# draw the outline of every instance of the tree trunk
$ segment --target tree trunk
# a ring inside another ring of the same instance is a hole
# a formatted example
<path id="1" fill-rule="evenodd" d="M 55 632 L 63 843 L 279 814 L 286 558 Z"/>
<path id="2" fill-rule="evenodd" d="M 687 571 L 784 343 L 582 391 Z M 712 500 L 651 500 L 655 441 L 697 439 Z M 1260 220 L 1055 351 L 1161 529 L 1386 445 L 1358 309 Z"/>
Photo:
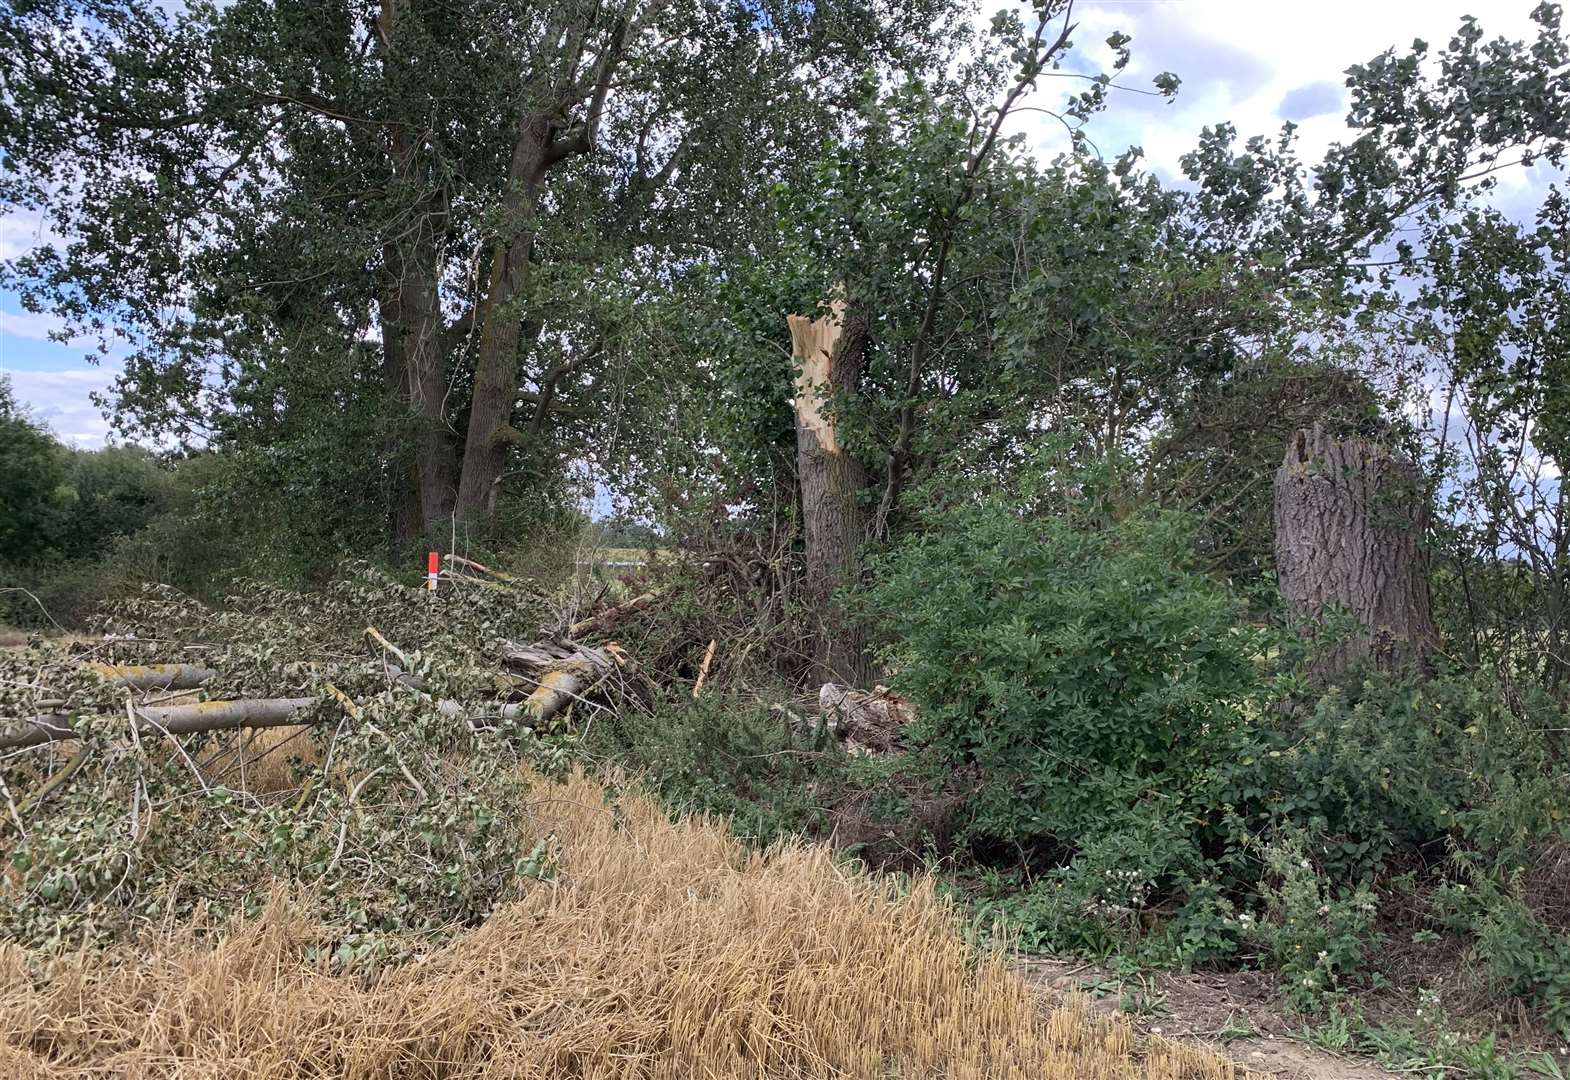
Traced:
<path id="1" fill-rule="evenodd" d="M 395 551 L 414 542 L 424 531 L 413 450 L 408 445 L 399 426 L 394 426 L 388 433 L 384 449 L 388 472 L 389 525 L 391 546 Z M 390 416 L 399 417 L 408 406 L 404 390 L 407 378 L 402 331 L 395 314 L 397 307 L 397 289 L 388 271 L 381 298 L 379 318 L 383 343 L 383 376 Z"/>
<path id="2" fill-rule="evenodd" d="M 1423 543 L 1430 513 L 1421 476 L 1413 464 L 1364 439 L 1335 440 L 1316 425 L 1313 431 L 1299 431 L 1290 442 L 1275 481 L 1275 548 L 1280 590 L 1298 627 L 1306 633 L 1322 629 L 1338 610 L 1354 617 L 1358 625 L 1349 633 L 1326 644 L 1313 663 L 1314 674 L 1330 680 L 1361 663 L 1372 662 L 1379 670 L 1392 671 L 1422 664 L 1439 642 L 1431 611 Z"/>
<path id="3" fill-rule="evenodd" d="M 527 287 L 533 252 L 535 200 L 539 180 L 545 169 L 554 128 L 546 117 L 536 116 L 525 123 L 515 146 L 510 168 L 511 190 L 507 212 L 521 222 L 511 236 L 495 244 L 483 318 L 468 428 L 455 510 L 460 520 L 479 520 L 494 510 L 500 482 L 505 471 L 508 446 L 519 438 L 511 419 L 519 392 L 523 313 L 519 306 Z"/>
<path id="4" fill-rule="evenodd" d="M 397 245 L 389 244 L 385 256 L 389 281 L 382 316 L 384 345 L 397 360 L 395 393 L 415 424 L 412 445 L 413 483 L 418 496 L 419 534 L 426 535 L 439 528 L 451 514 L 454 505 L 456 461 L 452 438 L 444 413 L 447 382 L 447 365 L 443 337 L 445 327 L 436 280 L 438 264 L 437 240 L 443 214 L 439 209 L 421 205 L 415 210 L 416 218 L 409 235 Z"/>
<path id="5" fill-rule="evenodd" d="M 802 364 L 794 389 L 798 475 L 801 492 L 807 578 L 805 591 L 817 621 L 813 681 L 864 685 L 870 672 L 864 633 L 851 622 L 835 598 L 836 591 L 855 582 L 859 573 L 859 554 L 867 529 L 862 499 L 868 482 L 863 464 L 839 443 L 834 418 L 823 411 L 826 397 L 853 391 L 864 362 L 868 325 L 863 313 L 847 315 L 841 299 L 824 319 L 789 316 L 794 355 Z"/>
<path id="6" fill-rule="evenodd" d="M 386 128 L 386 149 L 394 186 L 411 196 L 407 219 L 398 219 L 396 238 L 384 243 L 381 321 L 389 389 L 414 422 L 413 438 L 394 454 L 398 474 L 393 513 L 395 539 L 404 542 L 433 533 L 451 514 L 455 496 L 456 462 L 452 434 L 444 417 L 448 368 L 439 286 L 441 258 L 439 247 L 448 223 L 448 197 L 422 160 L 422 147 L 407 125 L 395 123 Z M 384 63 L 396 63 L 398 33 L 408 8 L 408 0 L 381 0 L 377 27 Z"/>

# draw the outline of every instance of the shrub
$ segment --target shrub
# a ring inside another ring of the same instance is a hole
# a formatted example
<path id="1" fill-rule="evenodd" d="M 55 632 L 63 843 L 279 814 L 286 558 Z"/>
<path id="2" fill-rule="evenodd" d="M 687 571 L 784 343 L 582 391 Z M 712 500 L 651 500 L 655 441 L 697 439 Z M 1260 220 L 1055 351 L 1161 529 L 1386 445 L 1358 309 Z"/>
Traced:
<path id="1" fill-rule="evenodd" d="M 924 745 L 931 768 L 950 771 L 974 764 L 980 775 L 966 805 L 972 838 L 1036 847 L 1061 864 L 1119 834 L 1157 831 L 1191 846 L 1182 863 L 1216 840 L 1237 761 L 1257 753 L 1249 715 L 1264 689 L 1255 661 L 1267 648 L 1261 633 L 1243 624 L 1240 599 L 1192 566 L 1189 524 L 1176 514 L 1142 513 L 1117 521 L 1097 522 L 1089 505 L 1064 515 L 1037 518 L 1001 498 L 930 514 L 924 529 L 880 560 L 869 606 L 885 638 L 885 658 L 920 709 L 913 736 Z"/>
<path id="2" fill-rule="evenodd" d="M 680 691 L 659 697 L 647 710 L 626 710 L 591 727 L 589 753 L 607 756 L 640 777 L 642 784 L 678 813 L 710 813 L 730 818 L 733 830 L 749 841 L 765 844 L 791 832 L 819 832 L 826 819 L 823 788 L 844 773 L 844 756 L 831 739 L 803 745 L 793 737 L 785 721 L 758 704 L 714 692 L 696 700 Z"/>

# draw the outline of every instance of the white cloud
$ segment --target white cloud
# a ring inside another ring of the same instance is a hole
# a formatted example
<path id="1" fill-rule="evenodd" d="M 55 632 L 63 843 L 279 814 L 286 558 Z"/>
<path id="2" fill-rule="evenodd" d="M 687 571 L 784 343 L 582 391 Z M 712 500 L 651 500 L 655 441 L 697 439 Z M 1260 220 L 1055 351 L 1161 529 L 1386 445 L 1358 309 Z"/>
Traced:
<path id="1" fill-rule="evenodd" d="M 4 375 L 10 380 L 17 400 L 64 442 L 84 448 L 95 448 L 104 445 L 110 433 L 109 423 L 90 399 L 91 393 L 107 391 L 120 371 L 117 367 L 106 365 L 74 368 L 60 371 L 4 370 Z"/>
<path id="2" fill-rule="evenodd" d="M 60 341 L 54 335 L 63 331 L 65 327 L 64 321 L 56 316 L 43 313 L 22 312 L 16 313 L 0 310 L 0 335 L 9 335 L 37 341 Z M 96 339 L 90 336 L 74 335 L 66 338 L 64 343 L 71 346 L 90 346 L 96 344 Z"/>
<path id="3" fill-rule="evenodd" d="M 1088 131 L 1106 157 L 1114 157 L 1130 145 L 1143 146 L 1147 164 L 1168 180 L 1179 176 L 1179 158 L 1194 147 L 1204 126 L 1232 122 L 1242 137 L 1277 134 L 1296 96 L 1315 86 L 1322 105 L 1325 91 L 1342 88 L 1345 70 L 1392 48 L 1405 53 L 1417 37 L 1426 40 L 1434 53 L 1449 42 L 1466 14 L 1476 14 L 1486 37 L 1532 38 L 1536 29 L 1529 16 L 1535 0 L 1480 4 L 1473 0 L 1380 0 L 1359 3 L 1343 0 L 1315 4 L 1238 0 L 1085 0 L 1075 6 L 1077 70 L 1103 70 L 1113 57 L 1103 41 L 1116 30 L 1131 34 L 1132 61 L 1118 81 L 1130 87 L 1149 90 L 1153 76 L 1171 70 L 1184 81 L 1175 103 L 1115 91 L 1108 111 L 1093 121 Z M 1349 138 L 1340 106 L 1298 120 L 1299 152 L 1304 162 L 1316 162 L 1333 143 Z M 1058 121 L 1027 113 L 1015 130 L 1026 131 L 1039 151 L 1051 156 L 1067 147 Z M 1048 78 L 1036 97 L 1036 104 L 1055 106 L 1073 83 Z M 1507 190 L 1537 186 L 1540 181 L 1518 170 L 1501 176 L 1501 186 Z M 983 0 L 988 15 L 1000 5 Z"/>
<path id="4" fill-rule="evenodd" d="M 13 259 L 42 244 L 57 242 L 61 238 L 47 228 L 43 213 L 39 211 L 12 210 L 0 214 L 0 261 Z"/>

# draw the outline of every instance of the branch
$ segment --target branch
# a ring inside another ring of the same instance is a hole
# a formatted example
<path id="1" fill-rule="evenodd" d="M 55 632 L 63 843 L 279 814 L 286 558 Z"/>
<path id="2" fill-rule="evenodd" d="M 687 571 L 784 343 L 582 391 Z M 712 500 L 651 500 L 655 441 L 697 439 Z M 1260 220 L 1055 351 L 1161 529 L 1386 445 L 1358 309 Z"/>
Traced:
<path id="1" fill-rule="evenodd" d="M 615 68 L 622 58 L 626 40 L 627 24 L 625 18 L 618 18 L 597 66 L 593 92 L 584 121 L 574 126 L 568 136 L 556 139 L 547 147 L 541 166 L 542 173 L 570 156 L 584 155 L 592 150 Z"/>
<path id="2" fill-rule="evenodd" d="M 1070 22 L 1073 5 L 1072 0 L 1063 8 L 1063 25 L 1055 40 L 1043 48 L 1047 26 L 1053 16 L 1048 6 L 1043 8 L 1031 41 L 1039 51 L 1034 51 L 1029 65 L 998 107 L 989 130 L 964 169 L 964 186 L 950 214 L 940 225 L 940 235 L 928 299 L 911 355 L 906 397 L 901 407 L 898 433 L 887 459 L 884 491 L 874 521 L 874 536 L 881 538 L 887 535 L 889 518 L 899 497 L 915 427 L 916 394 L 925 371 L 930 346 L 930 336 L 944 291 L 944 280 L 952 244 L 955 223 L 961 210 L 974 198 L 980 171 L 995 147 L 1000 131 L 1024 94 L 1034 83 L 1049 60 L 1067 47 L 1071 33 L 1077 24 Z"/>

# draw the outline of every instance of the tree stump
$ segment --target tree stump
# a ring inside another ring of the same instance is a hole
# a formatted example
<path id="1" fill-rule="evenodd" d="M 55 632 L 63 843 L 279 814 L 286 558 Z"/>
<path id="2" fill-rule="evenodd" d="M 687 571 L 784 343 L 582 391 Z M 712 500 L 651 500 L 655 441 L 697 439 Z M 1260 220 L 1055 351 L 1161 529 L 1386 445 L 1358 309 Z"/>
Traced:
<path id="1" fill-rule="evenodd" d="M 1299 430 L 1289 443 L 1285 459 L 1275 478 L 1275 551 L 1280 591 L 1300 632 L 1309 635 L 1322 631 L 1338 611 L 1357 619 L 1357 629 L 1326 644 L 1312 663 L 1314 674 L 1330 680 L 1367 661 L 1384 672 L 1420 666 L 1439 643 L 1430 604 L 1423 542 L 1429 518 L 1428 502 L 1418 469 L 1410 462 L 1365 439 L 1330 439 L 1318 425 L 1311 431 Z"/>

